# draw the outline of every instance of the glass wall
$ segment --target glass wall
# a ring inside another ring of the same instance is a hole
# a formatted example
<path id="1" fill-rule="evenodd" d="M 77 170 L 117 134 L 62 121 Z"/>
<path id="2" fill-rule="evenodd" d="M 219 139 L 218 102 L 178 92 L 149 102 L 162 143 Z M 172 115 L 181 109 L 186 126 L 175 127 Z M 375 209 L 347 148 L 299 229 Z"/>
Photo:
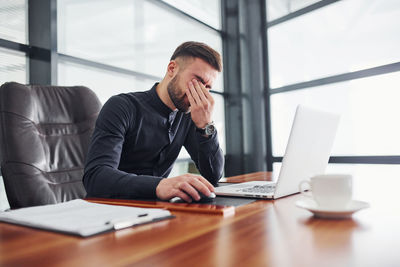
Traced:
<path id="1" fill-rule="evenodd" d="M 398 32 L 400 25 L 400 2 L 393 0 L 384 1 L 374 0 L 358 0 L 334 2 L 313 10 L 307 11 L 307 6 L 302 6 L 304 13 L 298 15 L 293 13 L 296 9 L 281 8 L 283 2 L 289 5 L 297 5 L 299 1 L 292 0 L 280 1 L 267 0 L 267 9 L 270 21 L 286 16 L 277 23 L 270 24 L 267 30 L 270 84 L 272 152 L 274 157 L 283 157 L 297 105 L 301 104 L 323 110 L 341 114 L 341 120 L 331 156 L 346 156 L 349 161 L 362 162 L 364 156 L 388 156 L 395 158 L 400 156 L 399 127 L 397 122 L 400 109 L 397 103 L 400 96 L 398 85 L 400 81 L 400 49 L 400 36 Z M 330 164 L 328 171 L 345 172 L 356 169 L 360 177 L 373 176 L 380 172 L 379 178 L 398 172 L 399 165 L 337 164 Z M 303 1 L 312 5 L 315 1 Z M 378 68 L 383 71 L 378 72 L 372 71 Z"/>
<path id="2" fill-rule="evenodd" d="M 220 52 L 222 46 L 220 34 L 199 23 L 184 16 L 153 1 L 139 0 L 118 0 L 114 1 L 102 0 L 64 0 L 58 2 L 58 48 L 60 53 L 66 54 L 136 71 L 161 77 L 164 76 L 169 59 L 176 47 L 183 42 L 188 40 L 205 42 Z"/>
<path id="3" fill-rule="evenodd" d="M 134 91 L 141 91 L 149 89 L 155 84 L 155 80 L 147 79 L 117 72 L 118 71 L 111 71 L 100 68 L 92 67 L 68 61 L 68 60 L 61 57 L 58 63 L 58 83 L 61 85 L 83 85 L 88 87 L 95 91 L 101 102 L 104 103 L 112 96 L 121 93 L 126 93 Z"/>
<path id="4" fill-rule="evenodd" d="M 290 84 L 312 80 L 333 75 L 365 69 L 400 61 L 400 36 L 398 32 L 400 12 L 400 3 L 395 0 L 380 1 L 376 0 L 354 0 L 350 1 L 340 1 L 274 26 L 268 29 L 269 42 L 270 76 L 270 85 L 272 89 Z"/>
<path id="5" fill-rule="evenodd" d="M 273 153 L 277 156 L 282 156 L 284 152 L 296 107 L 300 104 L 319 109 L 341 114 L 341 120 L 332 153 L 334 155 L 400 155 L 400 142 L 398 138 L 400 134 L 400 125 L 397 121 L 400 113 L 400 107 L 397 103 L 400 98 L 400 91 L 398 87 L 400 83 L 400 72 L 392 73 L 353 80 L 283 93 L 271 95 L 272 123 Z"/>
<path id="6" fill-rule="evenodd" d="M 26 44 L 28 39 L 27 28 L 27 12 L 28 14 L 27 5 L 27 0 L 0 0 L 0 39 L 4 39 L 20 43 Z"/>
<path id="7" fill-rule="evenodd" d="M 26 44 L 28 39 L 27 26 L 27 0 L 0 0 L 0 39 L 22 44 Z M 13 81 L 23 83 L 27 83 L 27 60 L 24 52 L 23 52 L 0 47 L 0 85 L 6 82 Z"/>
<path id="8" fill-rule="evenodd" d="M 13 81 L 21 83 L 27 83 L 28 79 L 27 60 L 26 53 L 21 51 L 17 46 L 18 44 L 23 45 L 28 44 L 27 17 L 27 0 L 0 0 L 0 40 L 3 40 L 17 44 L 14 49 L 7 48 L 7 46 L 0 45 L 0 86 L 4 83 Z M 9 205 L 6 195 L 3 180 L 0 171 L 0 211 L 8 209 Z"/>
<path id="9" fill-rule="evenodd" d="M 300 9 L 308 6 L 321 0 L 267 0 L 267 18 L 269 22 L 282 17 L 289 14 L 294 12 Z"/>
<path id="10" fill-rule="evenodd" d="M 2 48 L 0 46 L 0 85 L 6 82 L 14 81 L 21 83 L 27 83 L 27 61 L 25 53 L 8 49 Z"/>
<path id="11" fill-rule="evenodd" d="M 176 7 L 177 8 L 190 15 L 201 21 L 210 25 L 217 29 L 221 29 L 221 12 L 220 1 L 212 0 L 187 0 L 183 1 L 179 0 L 162 0 L 165 2 Z"/>

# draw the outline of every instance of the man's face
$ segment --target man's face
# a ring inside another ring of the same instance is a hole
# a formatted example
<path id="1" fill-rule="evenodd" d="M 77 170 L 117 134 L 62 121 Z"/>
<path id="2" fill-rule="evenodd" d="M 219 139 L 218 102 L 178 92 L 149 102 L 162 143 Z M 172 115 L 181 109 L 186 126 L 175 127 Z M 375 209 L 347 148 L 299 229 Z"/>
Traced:
<path id="1" fill-rule="evenodd" d="M 212 85 L 218 73 L 218 71 L 201 59 L 196 58 L 194 59 L 187 59 L 186 62 L 180 64 L 181 66 L 178 72 L 175 76 L 169 83 L 167 86 L 167 90 L 170 97 L 174 105 L 179 111 L 187 113 L 190 112 L 190 104 L 187 96 L 185 92 L 188 87 L 188 83 L 192 80 L 195 79 L 201 83 L 209 90 L 212 88 Z"/>

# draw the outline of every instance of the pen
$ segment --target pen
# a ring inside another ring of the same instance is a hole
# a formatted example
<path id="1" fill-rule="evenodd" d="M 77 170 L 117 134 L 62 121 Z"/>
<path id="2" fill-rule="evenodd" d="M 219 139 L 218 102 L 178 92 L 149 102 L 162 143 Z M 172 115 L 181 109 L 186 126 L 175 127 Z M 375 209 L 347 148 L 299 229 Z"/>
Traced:
<path id="1" fill-rule="evenodd" d="M 137 217 L 130 219 L 114 220 L 106 222 L 106 224 L 109 224 L 113 226 L 114 230 L 118 230 L 136 225 L 137 225 L 152 221 L 153 219 L 153 217 L 148 215 L 147 213 L 143 214 L 139 214 Z"/>

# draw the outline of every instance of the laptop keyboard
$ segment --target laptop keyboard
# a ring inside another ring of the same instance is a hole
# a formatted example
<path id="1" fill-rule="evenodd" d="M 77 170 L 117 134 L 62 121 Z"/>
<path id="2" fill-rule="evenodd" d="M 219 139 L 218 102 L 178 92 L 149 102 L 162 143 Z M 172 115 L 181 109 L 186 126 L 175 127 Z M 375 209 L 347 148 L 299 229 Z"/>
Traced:
<path id="1" fill-rule="evenodd" d="M 238 189 L 237 192 L 254 193 L 258 193 L 265 194 L 269 193 L 274 192 L 275 188 L 275 184 L 270 184 L 266 185 L 258 185 L 251 187 L 244 188 L 242 189 Z"/>

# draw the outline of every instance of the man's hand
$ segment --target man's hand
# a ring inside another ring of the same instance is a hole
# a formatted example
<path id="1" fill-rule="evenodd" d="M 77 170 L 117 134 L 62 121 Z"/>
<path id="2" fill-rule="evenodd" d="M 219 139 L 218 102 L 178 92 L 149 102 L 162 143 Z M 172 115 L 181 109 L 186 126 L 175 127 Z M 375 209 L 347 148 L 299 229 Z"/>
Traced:
<path id="1" fill-rule="evenodd" d="M 189 88 L 185 91 L 191 106 L 191 117 L 197 128 L 203 128 L 213 120 L 211 119 L 214 105 L 214 99 L 208 91 L 203 84 L 194 79 L 188 83 Z"/>
<path id="2" fill-rule="evenodd" d="M 164 200 L 168 200 L 174 197 L 179 197 L 187 202 L 192 202 L 192 199 L 195 199 L 196 201 L 200 200 L 200 196 L 197 191 L 197 190 L 201 192 L 206 196 L 209 196 L 214 190 L 213 185 L 209 183 L 206 179 L 201 176 L 187 173 L 189 174 L 186 174 L 170 178 L 162 179 L 158 185 L 156 189 L 156 194 L 158 198 Z"/>

